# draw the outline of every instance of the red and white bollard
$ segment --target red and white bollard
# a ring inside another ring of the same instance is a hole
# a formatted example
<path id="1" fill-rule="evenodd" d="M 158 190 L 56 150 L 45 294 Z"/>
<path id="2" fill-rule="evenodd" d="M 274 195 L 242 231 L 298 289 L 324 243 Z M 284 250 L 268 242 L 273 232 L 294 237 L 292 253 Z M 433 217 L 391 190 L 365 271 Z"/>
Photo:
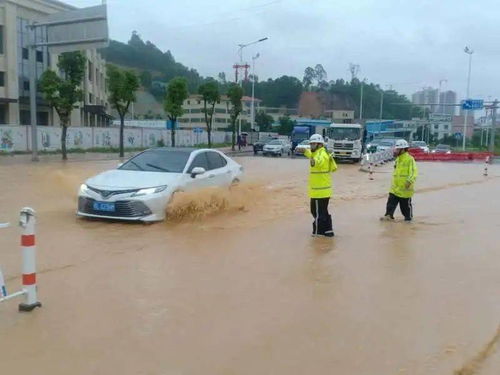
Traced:
<path id="1" fill-rule="evenodd" d="M 372 158 L 372 154 L 369 154 L 368 156 L 369 180 L 374 180 L 373 175 L 373 167 Z"/>
<path id="2" fill-rule="evenodd" d="M 488 155 L 485 160 L 484 174 L 483 172 L 483 174 L 485 177 L 488 176 L 488 165 L 490 161 L 490 157 Z"/>
<path id="3" fill-rule="evenodd" d="M 26 207 L 21 210 L 19 224 L 22 228 L 21 243 L 23 263 L 22 268 L 22 278 L 23 290 L 25 297 L 25 302 L 19 305 L 19 311 L 32 311 L 34 308 L 42 306 L 37 297 L 36 272 L 36 244 L 35 239 L 36 215 L 35 211 L 31 208 Z"/>

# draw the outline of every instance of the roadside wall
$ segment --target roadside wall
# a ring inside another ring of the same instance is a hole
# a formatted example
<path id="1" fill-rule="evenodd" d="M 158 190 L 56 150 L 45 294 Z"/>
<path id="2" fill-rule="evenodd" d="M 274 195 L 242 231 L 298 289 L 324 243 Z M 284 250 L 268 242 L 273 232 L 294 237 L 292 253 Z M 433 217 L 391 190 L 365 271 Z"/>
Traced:
<path id="1" fill-rule="evenodd" d="M 67 134 L 67 149 L 111 148 L 119 147 L 119 128 L 69 127 Z M 124 128 L 124 148 L 156 147 L 161 139 L 166 147 L 171 145 L 171 137 L 170 130 L 154 128 Z M 31 151 L 31 126 L 0 126 L 0 151 L 6 152 L 21 151 Z M 44 127 L 40 126 L 37 130 L 38 134 L 38 150 L 53 151 L 61 149 L 61 127 Z M 195 133 L 189 130 L 176 130 L 176 146 L 193 146 L 207 143 L 207 132 Z M 212 137 L 212 143 L 229 143 L 231 139 L 231 133 L 226 132 L 214 131 Z"/>

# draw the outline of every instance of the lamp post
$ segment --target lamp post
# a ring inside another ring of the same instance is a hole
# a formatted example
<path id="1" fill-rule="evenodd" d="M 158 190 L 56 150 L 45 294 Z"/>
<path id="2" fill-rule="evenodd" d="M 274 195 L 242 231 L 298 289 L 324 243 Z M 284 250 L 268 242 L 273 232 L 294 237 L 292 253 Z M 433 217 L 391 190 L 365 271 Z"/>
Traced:
<path id="1" fill-rule="evenodd" d="M 252 57 L 252 91 L 251 112 L 251 129 L 254 130 L 255 128 L 255 60 L 259 58 L 261 54 L 257 53 L 256 55 Z"/>
<path id="2" fill-rule="evenodd" d="M 468 71 L 467 84 L 466 99 L 469 99 L 470 91 L 471 66 L 472 64 L 472 55 L 474 52 L 472 49 L 467 46 L 464 48 L 464 52 L 469 55 L 469 64 Z M 469 112 L 468 110 L 464 110 L 464 120 L 463 139 L 463 143 L 462 147 L 464 151 L 466 147 L 466 140 L 467 128 L 468 116 Z"/>
<path id="3" fill-rule="evenodd" d="M 243 49 L 247 47 L 258 43 L 263 42 L 269 39 L 268 37 L 263 37 L 265 38 L 262 38 L 252 42 L 244 44 L 238 44 L 239 49 L 238 52 L 240 59 L 240 64 L 243 65 Z M 238 135 L 242 134 L 241 133 L 241 117 L 240 115 L 238 130 Z M 240 80 L 241 84 L 241 87 L 243 87 L 243 80 L 244 79 Z"/>

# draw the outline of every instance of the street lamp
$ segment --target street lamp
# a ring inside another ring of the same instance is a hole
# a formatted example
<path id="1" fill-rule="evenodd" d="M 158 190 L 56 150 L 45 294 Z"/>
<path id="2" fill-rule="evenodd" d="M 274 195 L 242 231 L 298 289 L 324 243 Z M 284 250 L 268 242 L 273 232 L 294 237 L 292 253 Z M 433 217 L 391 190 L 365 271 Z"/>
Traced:
<path id="1" fill-rule="evenodd" d="M 263 37 L 265 38 L 262 38 L 252 42 L 244 44 L 238 44 L 239 49 L 238 53 L 240 57 L 240 63 L 242 66 L 243 62 L 243 49 L 251 45 L 252 45 L 265 41 L 269 39 L 268 37 Z M 239 120 L 238 134 L 240 135 L 241 133 L 241 116 Z M 243 80 L 241 80 L 241 87 L 243 87 Z"/>
<path id="2" fill-rule="evenodd" d="M 252 91 L 251 112 L 251 129 L 254 130 L 255 128 L 255 60 L 259 58 L 261 54 L 257 53 L 256 55 L 252 57 Z"/>
<path id="3" fill-rule="evenodd" d="M 268 37 L 265 37 L 258 40 L 245 44 L 238 44 L 239 49 L 238 53 L 240 57 L 240 63 L 243 63 L 243 49 L 251 45 L 252 45 L 265 41 L 269 39 Z"/>
<path id="4" fill-rule="evenodd" d="M 466 100 L 469 99 L 470 91 L 471 66 L 472 62 L 472 54 L 475 52 L 469 47 L 467 45 L 464 49 L 464 52 L 469 55 L 469 61 L 468 74 L 467 83 Z M 469 111 L 468 110 L 464 110 L 464 119 L 463 140 L 463 150 L 465 150 L 466 146 L 466 140 L 468 116 Z"/>
<path id="5" fill-rule="evenodd" d="M 363 94 L 364 84 L 366 80 L 367 79 L 363 79 L 361 82 L 361 86 L 360 91 L 361 89 L 360 96 L 360 111 L 359 116 L 360 122 L 361 122 L 363 114 Z"/>

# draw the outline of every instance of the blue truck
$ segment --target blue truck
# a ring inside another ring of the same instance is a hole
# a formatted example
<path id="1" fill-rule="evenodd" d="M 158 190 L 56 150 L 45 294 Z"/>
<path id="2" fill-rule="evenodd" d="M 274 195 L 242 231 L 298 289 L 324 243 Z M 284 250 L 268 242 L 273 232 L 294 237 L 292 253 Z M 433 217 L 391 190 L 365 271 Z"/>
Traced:
<path id="1" fill-rule="evenodd" d="M 325 137 L 326 133 L 326 129 L 329 127 L 331 122 L 327 120 L 317 120 L 304 118 L 300 118 L 296 120 L 297 125 L 293 127 L 291 136 L 292 150 L 294 150 L 297 145 L 304 140 L 309 139 L 311 135 L 316 134 L 320 134 Z"/>

